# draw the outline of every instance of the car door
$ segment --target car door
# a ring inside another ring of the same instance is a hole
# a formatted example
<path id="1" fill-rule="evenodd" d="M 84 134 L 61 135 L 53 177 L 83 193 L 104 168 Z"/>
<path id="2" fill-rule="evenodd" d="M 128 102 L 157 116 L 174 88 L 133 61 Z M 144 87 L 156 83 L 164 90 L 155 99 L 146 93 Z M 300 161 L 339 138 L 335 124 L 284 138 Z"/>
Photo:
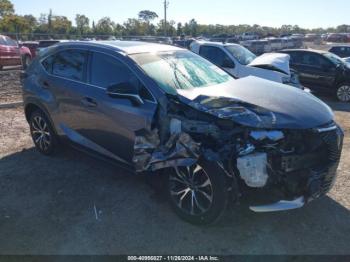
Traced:
<path id="1" fill-rule="evenodd" d="M 319 54 L 311 52 L 296 52 L 291 55 L 291 62 L 292 68 L 298 71 L 301 83 L 306 86 L 316 90 L 326 90 L 334 84 L 335 78 L 335 67 L 327 60 Z"/>
<path id="2" fill-rule="evenodd" d="M 18 46 L 17 42 L 8 37 L 5 37 L 6 46 L 7 46 L 5 53 L 6 53 L 5 56 L 7 60 L 7 65 L 11 66 L 15 66 L 20 65 L 22 64 L 19 46 Z"/>
<path id="3" fill-rule="evenodd" d="M 134 154 L 135 132 L 144 129 L 150 129 L 157 108 L 157 104 L 153 96 L 136 74 L 118 55 L 114 55 L 98 52 L 92 52 L 89 68 L 89 90 L 85 96 L 88 102 L 93 101 L 94 105 L 85 105 L 86 112 L 80 133 L 89 140 L 98 145 L 103 152 L 114 158 L 119 157 L 122 162 L 131 163 Z M 131 83 L 138 91 L 143 103 L 138 105 L 134 104 L 128 97 L 122 98 L 112 97 L 107 94 L 107 87 L 114 86 L 122 83 Z"/>
<path id="4" fill-rule="evenodd" d="M 199 54 L 214 64 L 220 67 L 228 73 L 236 78 L 239 78 L 239 69 L 236 65 L 234 61 L 221 49 L 219 47 L 202 45 L 204 46 L 200 46 Z"/>

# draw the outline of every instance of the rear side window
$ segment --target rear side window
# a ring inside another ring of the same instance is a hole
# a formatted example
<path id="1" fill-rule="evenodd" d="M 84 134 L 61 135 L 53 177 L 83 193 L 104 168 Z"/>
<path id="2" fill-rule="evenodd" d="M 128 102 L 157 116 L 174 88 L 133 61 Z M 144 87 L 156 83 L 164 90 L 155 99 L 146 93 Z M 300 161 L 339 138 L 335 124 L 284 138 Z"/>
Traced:
<path id="1" fill-rule="evenodd" d="M 4 37 L 0 36 L 0 45 L 6 45 L 6 43 Z"/>
<path id="2" fill-rule="evenodd" d="M 216 47 L 208 46 L 202 46 L 201 45 L 199 54 L 210 61 L 216 65 L 221 67 L 224 65 L 224 61 L 230 61 L 230 59 L 226 53 L 220 49 Z"/>
<path id="3" fill-rule="evenodd" d="M 63 77 L 71 80 L 80 81 L 84 81 L 85 70 L 87 58 L 87 52 L 82 50 L 65 50 L 67 51 L 62 51 L 53 56 L 52 60 L 47 61 L 48 65 L 52 67 L 52 74 L 56 76 Z M 45 59 L 43 66 L 45 67 Z"/>
<path id="4" fill-rule="evenodd" d="M 99 53 L 93 53 L 92 56 L 91 66 L 90 81 L 91 84 L 105 89 L 109 86 L 125 82 L 129 82 L 139 89 L 139 95 L 144 99 L 148 100 L 153 101 L 153 97 L 149 92 L 143 85 L 132 71 L 125 65 L 113 57 L 105 54 Z"/>
<path id="5" fill-rule="evenodd" d="M 287 54 L 291 55 L 290 56 L 290 63 L 293 64 L 301 64 L 302 62 L 302 53 L 298 52 L 291 52 Z"/>
<path id="6" fill-rule="evenodd" d="M 16 41 L 15 41 L 8 37 L 5 37 L 5 41 L 8 46 L 12 46 L 17 47 L 18 46 Z"/>

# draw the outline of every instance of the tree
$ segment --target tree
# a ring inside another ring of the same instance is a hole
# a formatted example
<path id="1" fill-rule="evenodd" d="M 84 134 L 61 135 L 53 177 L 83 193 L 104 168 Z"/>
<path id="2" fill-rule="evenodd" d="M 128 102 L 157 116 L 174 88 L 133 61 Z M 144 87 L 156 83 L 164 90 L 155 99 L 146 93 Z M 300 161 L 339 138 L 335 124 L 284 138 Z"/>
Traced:
<path id="1" fill-rule="evenodd" d="M 0 0 L 0 18 L 1 18 L 7 15 L 13 15 L 14 13 L 14 7 L 12 3 L 8 0 Z"/>
<path id="2" fill-rule="evenodd" d="M 80 35 L 86 34 L 89 29 L 89 22 L 90 24 L 89 18 L 84 15 L 77 14 L 75 19 L 76 23 L 77 29 Z"/>
<path id="3" fill-rule="evenodd" d="M 96 32 L 101 35 L 110 35 L 114 32 L 113 31 L 114 24 L 109 17 L 103 17 L 103 18 L 99 20 L 96 26 Z"/>
<path id="4" fill-rule="evenodd" d="M 197 33 L 198 25 L 195 19 L 191 19 L 189 23 L 190 31 L 192 36 L 197 36 Z"/>
<path id="5" fill-rule="evenodd" d="M 152 21 L 156 18 L 158 18 L 157 12 L 156 14 L 155 12 L 148 10 L 143 10 L 138 13 L 138 15 L 139 19 L 147 23 L 151 23 L 149 22 Z"/>
<path id="6" fill-rule="evenodd" d="M 52 32 L 56 34 L 68 34 L 71 28 L 72 24 L 72 22 L 68 20 L 68 18 L 64 16 L 54 16 L 53 15 L 51 25 L 52 23 Z"/>

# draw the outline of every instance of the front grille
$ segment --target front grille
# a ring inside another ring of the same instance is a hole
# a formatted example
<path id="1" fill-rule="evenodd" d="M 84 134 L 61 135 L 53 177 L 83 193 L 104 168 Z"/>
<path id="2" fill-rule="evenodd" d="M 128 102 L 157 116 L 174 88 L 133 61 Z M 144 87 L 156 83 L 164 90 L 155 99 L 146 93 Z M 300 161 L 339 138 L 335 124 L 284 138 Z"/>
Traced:
<path id="1" fill-rule="evenodd" d="M 319 133 L 322 140 L 325 145 L 327 151 L 327 155 L 328 163 L 326 167 L 312 169 L 312 174 L 309 180 L 309 190 L 310 198 L 313 199 L 319 197 L 328 193 L 334 185 L 336 177 L 336 173 L 341 156 L 342 147 L 343 141 L 343 134 L 342 129 L 338 128 L 333 130 Z"/>

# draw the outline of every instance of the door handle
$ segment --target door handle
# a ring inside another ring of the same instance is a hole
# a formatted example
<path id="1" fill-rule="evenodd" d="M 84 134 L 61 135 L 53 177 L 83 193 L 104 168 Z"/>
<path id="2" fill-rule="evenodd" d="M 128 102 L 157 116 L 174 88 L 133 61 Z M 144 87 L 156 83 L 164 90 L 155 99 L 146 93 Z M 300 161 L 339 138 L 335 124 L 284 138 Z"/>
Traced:
<path id="1" fill-rule="evenodd" d="M 47 81 L 43 81 L 42 85 L 43 83 L 43 88 L 45 88 L 46 89 L 50 87 L 50 85 Z"/>
<path id="2" fill-rule="evenodd" d="M 92 98 L 88 97 L 84 97 L 81 101 L 84 106 L 89 107 L 97 107 L 97 103 L 96 100 L 95 100 Z"/>

